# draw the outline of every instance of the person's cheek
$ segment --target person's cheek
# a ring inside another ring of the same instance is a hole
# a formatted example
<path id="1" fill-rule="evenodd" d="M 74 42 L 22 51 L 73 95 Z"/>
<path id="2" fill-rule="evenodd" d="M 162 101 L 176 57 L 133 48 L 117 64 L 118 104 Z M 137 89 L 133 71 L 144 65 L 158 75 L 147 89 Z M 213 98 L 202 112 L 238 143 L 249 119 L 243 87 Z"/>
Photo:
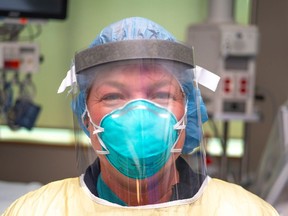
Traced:
<path id="1" fill-rule="evenodd" d="M 185 105 L 181 104 L 183 103 L 178 103 L 178 102 L 173 105 L 175 106 L 172 106 L 170 110 L 176 117 L 178 121 L 182 118 L 185 112 Z"/>

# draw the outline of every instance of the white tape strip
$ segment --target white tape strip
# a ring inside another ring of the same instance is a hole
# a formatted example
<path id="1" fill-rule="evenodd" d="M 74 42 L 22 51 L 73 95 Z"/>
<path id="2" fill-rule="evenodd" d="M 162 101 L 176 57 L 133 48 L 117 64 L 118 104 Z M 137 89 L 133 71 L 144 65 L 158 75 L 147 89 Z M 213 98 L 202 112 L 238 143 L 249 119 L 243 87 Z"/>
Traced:
<path id="1" fill-rule="evenodd" d="M 72 66 L 71 70 L 68 71 L 66 76 L 62 81 L 58 89 L 57 93 L 60 93 L 64 92 L 67 87 L 71 86 L 71 84 L 76 82 L 75 67 L 76 66 Z"/>
<path id="2" fill-rule="evenodd" d="M 220 78 L 219 76 L 199 66 L 196 66 L 196 76 L 195 78 L 196 82 L 197 82 L 207 88 L 213 91 L 215 91 L 219 82 Z"/>

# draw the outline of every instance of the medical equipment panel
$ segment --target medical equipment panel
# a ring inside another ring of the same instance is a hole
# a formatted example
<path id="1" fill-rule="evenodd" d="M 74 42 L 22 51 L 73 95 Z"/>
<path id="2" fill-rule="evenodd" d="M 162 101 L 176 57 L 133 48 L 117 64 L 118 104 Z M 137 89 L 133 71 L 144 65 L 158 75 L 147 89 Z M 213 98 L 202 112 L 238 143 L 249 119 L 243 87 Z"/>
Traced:
<path id="1" fill-rule="evenodd" d="M 14 70 L 29 73 L 35 73 L 39 71 L 40 58 L 39 47 L 36 43 L 30 42 L 1 42 L 0 45 L 0 69 L 5 70 Z"/>
<path id="2" fill-rule="evenodd" d="M 194 47 L 195 51 L 195 58 L 196 64 L 205 68 L 215 73 L 221 77 L 220 83 L 215 95 L 205 89 L 201 90 L 203 98 L 206 103 L 208 111 L 214 118 L 227 120 L 234 119 L 251 119 L 255 118 L 253 106 L 254 102 L 255 68 L 256 60 L 256 56 L 258 52 L 258 38 L 259 40 L 258 29 L 252 25 L 243 25 L 232 23 L 225 23 L 221 24 L 217 23 L 202 23 L 204 24 L 193 25 L 188 28 L 188 43 Z"/>

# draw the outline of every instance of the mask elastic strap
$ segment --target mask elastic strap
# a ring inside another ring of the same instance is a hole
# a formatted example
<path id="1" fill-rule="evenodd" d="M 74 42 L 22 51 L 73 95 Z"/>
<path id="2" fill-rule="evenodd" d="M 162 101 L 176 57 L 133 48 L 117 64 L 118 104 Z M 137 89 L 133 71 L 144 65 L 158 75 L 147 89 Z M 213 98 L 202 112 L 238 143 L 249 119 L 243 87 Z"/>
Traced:
<path id="1" fill-rule="evenodd" d="M 183 116 L 182 117 L 173 127 L 175 130 L 181 130 L 186 128 L 186 124 L 185 120 L 187 115 L 187 111 L 188 107 L 187 109 L 188 100 L 186 100 L 185 111 Z"/>
<path id="2" fill-rule="evenodd" d="M 186 102 L 185 111 L 185 112 L 182 118 L 175 124 L 173 128 L 176 130 L 181 130 L 180 132 L 181 134 L 183 129 L 184 130 L 186 128 L 186 124 L 185 120 L 187 115 L 187 104 Z M 173 145 L 171 149 L 171 153 L 180 153 L 182 152 L 182 148 L 175 148 L 175 147 L 178 142 L 180 135 L 180 133 L 178 137 L 177 139 Z"/>
<path id="3" fill-rule="evenodd" d="M 106 146 L 98 135 L 97 133 L 96 135 L 100 144 L 103 148 L 105 150 L 95 150 L 97 154 L 104 155 L 110 154 L 110 153 Z"/>
<path id="4" fill-rule="evenodd" d="M 104 128 L 101 127 L 97 125 L 93 122 L 90 114 L 87 108 L 87 105 L 85 108 L 85 112 L 83 114 L 87 113 L 88 116 L 91 124 L 92 124 L 93 128 L 94 128 L 93 135 L 96 135 L 99 142 L 101 146 L 104 150 L 95 150 L 97 154 L 101 154 L 102 155 L 106 154 L 110 154 L 110 153 L 106 146 L 98 135 L 98 133 L 104 132 Z M 83 120 L 83 115 L 82 117 L 82 122 Z"/>
<path id="5" fill-rule="evenodd" d="M 186 111 L 185 114 L 183 116 L 173 127 L 175 130 L 181 130 L 186 128 L 185 117 L 186 119 Z"/>

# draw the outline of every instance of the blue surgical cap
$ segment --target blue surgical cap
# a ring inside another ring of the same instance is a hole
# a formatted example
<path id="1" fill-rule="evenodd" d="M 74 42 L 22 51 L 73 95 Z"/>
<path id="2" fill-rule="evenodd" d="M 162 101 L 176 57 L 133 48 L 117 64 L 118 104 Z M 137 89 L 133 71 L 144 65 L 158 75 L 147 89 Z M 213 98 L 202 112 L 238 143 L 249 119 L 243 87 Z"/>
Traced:
<path id="1" fill-rule="evenodd" d="M 167 40 L 176 42 L 176 38 L 169 32 L 159 25 L 148 19 L 139 17 L 133 17 L 131 18 L 127 18 L 114 23 L 103 29 L 90 45 L 92 47 L 111 42 L 126 40 L 144 39 L 148 39 Z M 199 123 L 197 106 L 196 101 L 196 97 L 200 97 L 200 102 L 201 122 L 203 123 L 207 121 L 208 119 L 207 113 L 205 105 L 202 100 L 199 89 L 195 89 L 192 83 L 185 83 L 185 81 L 180 81 L 188 101 L 187 108 L 187 116 L 186 137 L 184 146 L 181 153 L 187 153 L 192 152 L 194 148 L 198 147 L 201 141 L 202 137 L 202 131 L 201 127 Z M 72 108 L 78 119 L 79 123 L 86 134 L 89 136 L 89 133 L 87 129 L 83 124 L 82 120 L 82 116 L 85 111 L 86 103 L 86 94 L 85 90 L 82 90 L 72 103 Z"/>

